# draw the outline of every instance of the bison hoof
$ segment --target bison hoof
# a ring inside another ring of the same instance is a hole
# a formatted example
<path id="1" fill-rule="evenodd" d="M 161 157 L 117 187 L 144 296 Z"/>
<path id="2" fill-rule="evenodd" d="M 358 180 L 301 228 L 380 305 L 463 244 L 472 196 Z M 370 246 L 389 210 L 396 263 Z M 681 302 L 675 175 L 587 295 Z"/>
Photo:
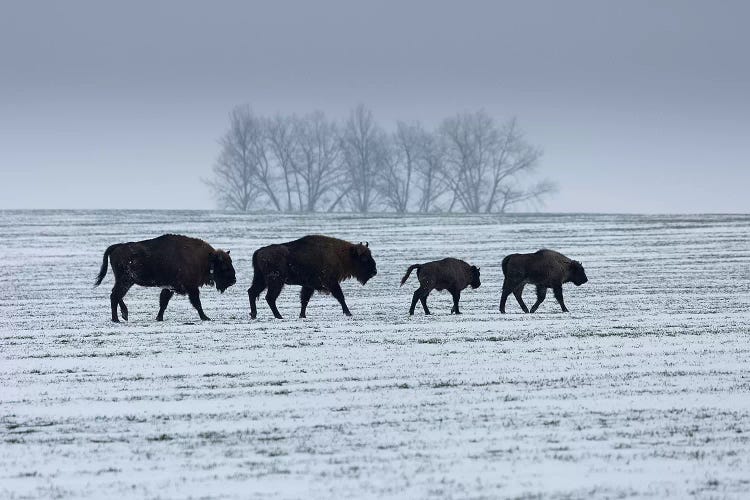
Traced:
<path id="1" fill-rule="evenodd" d="M 344 312 L 344 313 L 347 317 L 351 317 L 352 315 L 352 313 L 348 311 Z"/>
<path id="2" fill-rule="evenodd" d="M 200 318 L 203 321 L 211 321 L 210 317 L 204 316 Z"/>
<path id="3" fill-rule="evenodd" d="M 156 321 L 161 322 L 163 321 L 163 317 L 161 317 L 157 316 L 156 319 Z"/>
<path id="4" fill-rule="evenodd" d="M 112 318 L 111 321 L 115 323 L 119 323 L 120 322 L 118 318 Z"/>

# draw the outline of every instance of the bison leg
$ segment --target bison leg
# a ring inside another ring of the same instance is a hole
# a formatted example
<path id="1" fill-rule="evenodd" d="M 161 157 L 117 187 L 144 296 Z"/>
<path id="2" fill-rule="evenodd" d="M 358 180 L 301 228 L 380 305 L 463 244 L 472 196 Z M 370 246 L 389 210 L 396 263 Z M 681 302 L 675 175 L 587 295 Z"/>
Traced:
<path id="1" fill-rule="evenodd" d="M 199 291 L 196 287 L 195 289 L 188 290 L 188 295 L 190 302 L 197 311 L 201 320 L 206 321 L 210 320 L 210 318 L 206 316 L 202 308 L 202 307 L 199 295 Z"/>
<path id="2" fill-rule="evenodd" d="M 547 291 L 547 287 L 540 285 L 536 286 L 537 300 L 529 312 L 533 313 L 537 310 L 539 306 L 545 299 Z"/>
<path id="3" fill-rule="evenodd" d="M 459 310 L 460 291 L 452 291 L 450 292 L 451 294 L 453 299 L 453 303 L 454 303 L 453 307 L 451 310 L 451 314 L 461 314 Z"/>
<path id="4" fill-rule="evenodd" d="M 121 314 L 124 320 L 128 321 L 128 309 L 123 300 L 121 299 L 118 304 L 120 308 Z"/>
<path id="5" fill-rule="evenodd" d="M 501 297 L 500 304 L 499 308 L 501 313 L 505 314 L 506 302 L 508 297 L 512 292 L 512 288 L 513 287 L 509 286 L 507 278 L 506 277 L 503 284 Z"/>
<path id="6" fill-rule="evenodd" d="M 426 297 L 430 294 L 430 290 L 422 286 L 420 286 L 413 294 L 412 302 L 410 307 L 409 314 L 413 316 L 417 302 L 421 301 L 426 314 L 430 314 L 427 308 L 426 303 Z"/>
<path id="7" fill-rule="evenodd" d="M 528 308 L 523 300 L 523 290 L 525 285 L 523 283 L 517 287 L 512 291 L 517 301 L 524 312 L 525 313 L 530 313 Z"/>
<path id="8" fill-rule="evenodd" d="M 282 319 L 282 317 L 276 306 L 276 300 L 280 294 L 283 287 L 283 283 L 277 282 L 273 282 L 268 284 L 268 289 L 266 294 L 265 299 L 271 309 L 273 313 L 275 318 Z"/>
<path id="9" fill-rule="evenodd" d="M 553 288 L 553 292 L 556 299 L 560 305 L 562 309 L 562 312 L 568 312 L 568 309 L 566 307 L 564 302 L 562 286 L 560 285 L 561 286 L 556 286 Z"/>
<path id="10" fill-rule="evenodd" d="M 300 314 L 299 318 L 306 318 L 306 309 L 310 299 L 314 293 L 314 288 L 306 287 L 302 287 L 300 294 L 301 306 Z"/>
<path id="11" fill-rule="evenodd" d="M 432 290 L 427 289 L 421 296 L 420 299 L 423 308 L 426 316 L 431 314 L 428 308 L 427 303 L 427 298 Z"/>
<path id="12" fill-rule="evenodd" d="M 512 294 L 515 296 L 521 307 L 524 312 L 528 312 L 528 311 L 522 299 L 522 293 L 524 285 L 523 283 L 518 284 L 514 284 L 514 282 L 506 277 L 503 283 L 500 305 L 500 313 L 506 313 L 506 302 L 508 297 Z"/>
<path id="13" fill-rule="evenodd" d="M 329 287 L 329 289 L 334 298 L 336 298 L 342 307 L 343 313 L 347 316 L 352 316 L 352 315 L 345 301 L 344 295 L 339 283 L 335 283 L 335 284 Z"/>
<path id="14" fill-rule="evenodd" d="M 420 299 L 421 296 L 423 292 L 423 290 L 421 287 L 414 291 L 412 300 L 409 312 L 410 315 L 413 315 L 417 303 Z"/>
<path id="15" fill-rule="evenodd" d="M 117 307 L 121 304 L 124 305 L 123 298 L 132 285 L 128 283 L 120 282 L 116 281 L 114 286 L 110 295 L 111 305 L 111 317 L 113 322 L 119 322 L 117 311 Z M 127 320 L 127 307 L 124 311 L 123 319 Z"/>
<path id="16" fill-rule="evenodd" d="M 157 321 L 163 321 L 163 315 L 165 311 L 170 300 L 174 294 L 174 292 L 170 290 L 166 289 L 162 289 L 160 296 L 160 308 L 156 318 Z"/>
<path id="17" fill-rule="evenodd" d="M 262 274 L 256 271 L 254 275 L 252 285 L 248 290 L 248 294 L 250 303 L 251 311 L 251 318 L 255 319 L 257 315 L 256 301 L 261 292 L 266 288 L 265 280 Z"/>

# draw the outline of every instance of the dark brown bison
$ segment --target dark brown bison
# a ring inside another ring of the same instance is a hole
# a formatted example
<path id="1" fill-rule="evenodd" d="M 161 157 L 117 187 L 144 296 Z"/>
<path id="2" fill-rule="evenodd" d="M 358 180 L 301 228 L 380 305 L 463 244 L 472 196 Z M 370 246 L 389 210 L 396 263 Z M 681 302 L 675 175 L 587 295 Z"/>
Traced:
<path id="1" fill-rule="evenodd" d="M 570 259 L 558 252 L 546 249 L 542 249 L 534 253 L 526 254 L 512 254 L 505 257 L 502 262 L 502 270 L 505 275 L 499 310 L 504 313 L 507 298 L 512 292 L 525 314 L 529 311 L 522 298 L 522 294 L 525 284 L 536 284 L 537 300 L 529 312 L 534 313 L 545 298 L 548 288 L 552 288 L 555 297 L 559 303 L 563 312 L 569 312 L 564 303 L 562 288 L 563 283 L 572 282 L 577 286 L 584 284 L 588 279 L 581 263 Z"/>
<path id="2" fill-rule="evenodd" d="M 266 300 L 276 318 L 282 318 L 276 306 L 276 300 L 285 284 L 302 286 L 300 297 L 301 303 L 300 318 L 306 317 L 306 307 L 315 291 L 332 294 L 339 302 L 345 315 L 351 316 L 339 283 L 354 276 L 362 285 L 377 274 L 376 265 L 367 244 L 356 244 L 330 237 L 318 235 L 309 235 L 294 241 L 262 247 L 255 252 L 252 259 L 254 274 L 252 285 L 248 290 L 252 318 L 257 318 L 256 300 L 260 293 L 267 288 Z"/>
<path id="3" fill-rule="evenodd" d="M 222 293 L 236 282 L 235 271 L 228 251 L 216 250 L 207 243 L 202 240 L 179 235 L 168 234 L 145 241 L 114 244 L 106 249 L 99 274 L 95 282 L 95 287 L 102 283 L 110 261 L 116 281 L 110 294 L 112 321 L 118 322 L 117 308 L 119 304 L 123 319 L 128 320 L 128 310 L 123 301 L 124 296 L 133 285 L 162 288 L 160 299 L 160 308 L 156 319 L 162 322 L 164 312 L 173 294 L 186 294 L 202 320 L 209 320 L 202 308 L 199 296 L 199 288 L 204 285 L 214 285 Z"/>
<path id="4" fill-rule="evenodd" d="M 411 274 L 412 270 L 417 269 L 417 276 L 421 286 L 414 292 L 409 313 L 413 316 L 417 301 L 421 301 L 422 306 L 426 315 L 430 314 L 426 301 L 427 297 L 434 288 L 439 291 L 447 290 L 451 293 L 454 305 L 451 310 L 451 314 L 461 314 L 459 308 L 460 292 L 470 285 L 474 290 L 481 285 L 480 278 L 480 269 L 461 260 L 453 258 L 446 258 L 441 260 L 429 262 L 424 264 L 415 264 L 409 267 L 401 281 L 401 286 L 403 286 Z"/>

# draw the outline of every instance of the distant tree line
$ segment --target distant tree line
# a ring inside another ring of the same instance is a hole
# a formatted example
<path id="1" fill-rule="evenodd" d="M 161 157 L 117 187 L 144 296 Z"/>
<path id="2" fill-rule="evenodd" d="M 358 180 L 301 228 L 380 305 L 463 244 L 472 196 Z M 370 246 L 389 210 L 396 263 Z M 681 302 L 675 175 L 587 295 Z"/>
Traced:
<path id="1" fill-rule="evenodd" d="M 221 150 L 208 182 L 221 208 L 240 211 L 267 210 L 282 212 L 350 211 L 364 213 L 373 211 L 420 212 L 502 213 L 514 208 L 534 206 L 556 190 L 554 184 L 547 180 L 534 182 L 532 178 L 542 153 L 540 149 L 527 143 L 515 119 L 499 124 L 484 111 L 460 114 L 447 118 L 434 130 L 425 129 L 420 123 L 398 122 L 394 131 L 387 131 L 376 122 L 371 111 L 362 104 L 353 110 L 345 122 L 339 123 L 318 112 L 302 116 L 257 116 L 248 105 L 232 109 L 228 128 L 220 141 Z"/>

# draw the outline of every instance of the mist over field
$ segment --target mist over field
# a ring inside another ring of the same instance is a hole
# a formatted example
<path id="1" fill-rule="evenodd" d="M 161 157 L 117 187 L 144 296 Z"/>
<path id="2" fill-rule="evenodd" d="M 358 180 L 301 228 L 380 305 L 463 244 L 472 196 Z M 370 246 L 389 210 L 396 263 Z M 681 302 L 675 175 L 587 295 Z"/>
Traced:
<path id="1" fill-rule="evenodd" d="M 732 0 L 716 5 L 698 1 L 634 2 L 622 4 L 594 1 L 512 3 L 506 2 L 387 1 L 365 4 L 331 0 L 315 2 L 130 2 L 120 5 L 78 0 L 71 2 L 14 2 L 2 11 L 0 29 L 0 208 L 107 208 L 214 209 L 218 203 L 201 179 L 210 178 L 233 107 L 247 104 L 261 116 L 306 114 L 321 110 L 332 120 L 345 121 L 354 107 L 364 103 L 388 132 L 395 131 L 397 121 L 421 122 L 428 131 L 456 113 L 484 110 L 501 124 L 516 116 L 530 142 L 544 151 L 538 174 L 556 182 L 560 190 L 541 207 L 548 212 L 708 213 L 748 213 L 748 159 L 750 66 L 744 63 L 750 35 L 745 25 L 750 5 Z"/>

